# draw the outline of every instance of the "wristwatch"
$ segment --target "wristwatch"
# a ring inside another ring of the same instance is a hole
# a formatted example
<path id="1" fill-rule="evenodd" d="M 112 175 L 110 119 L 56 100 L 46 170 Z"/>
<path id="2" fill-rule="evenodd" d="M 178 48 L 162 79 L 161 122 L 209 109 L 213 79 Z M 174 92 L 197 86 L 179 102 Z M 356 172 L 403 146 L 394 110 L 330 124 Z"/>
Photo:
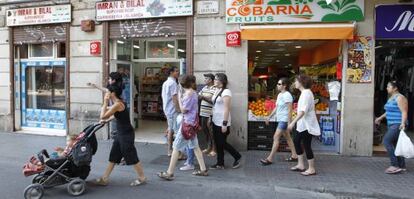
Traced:
<path id="1" fill-rule="evenodd" d="M 223 121 L 223 126 L 227 126 L 228 122 L 229 121 Z"/>

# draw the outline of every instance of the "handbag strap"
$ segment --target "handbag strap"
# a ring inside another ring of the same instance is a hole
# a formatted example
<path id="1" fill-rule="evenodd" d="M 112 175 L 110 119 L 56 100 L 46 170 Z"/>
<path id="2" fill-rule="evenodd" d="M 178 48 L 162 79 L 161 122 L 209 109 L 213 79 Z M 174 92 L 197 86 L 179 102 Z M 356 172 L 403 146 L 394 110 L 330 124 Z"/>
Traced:
<path id="1" fill-rule="evenodd" d="M 215 104 L 217 100 L 218 97 L 221 97 L 222 94 L 225 89 L 221 89 L 221 90 L 216 97 L 213 102 L 213 104 Z"/>

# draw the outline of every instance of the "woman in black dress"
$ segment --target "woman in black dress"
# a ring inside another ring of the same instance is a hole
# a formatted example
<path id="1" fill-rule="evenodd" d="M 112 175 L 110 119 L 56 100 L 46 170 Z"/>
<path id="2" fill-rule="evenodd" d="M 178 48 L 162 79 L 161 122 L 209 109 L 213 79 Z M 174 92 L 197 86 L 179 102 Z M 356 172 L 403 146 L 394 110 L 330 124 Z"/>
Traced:
<path id="1" fill-rule="evenodd" d="M 131 184 L 131 186 L 137 186 L 146 183 L 146 178 L 144 174 L 142 166 L 139 161 L 136 149 L 134 145 L 135 133 L 133 128 L 130 123 L 129 113 L 126 108 L 126 104 L 121 99 L 122 90 L 119 86 L 113 85 L 108 85 L 108 91 L 105 96 L 100 116 L 101 122 L 107 122 L 113 119 L 115 119 L 117 131 L 118 133 L 115 138 L 110 152 L 109 159 L 109 164 L 103 176 L 95 181 L 99 185 L 106 186 L 109 181 L 109 177 L 115 165 L 120 163 L 121 159 L 124 158 L 126 162 L 126 165 L 133 165 L 135 170 L 138 175 L 138 179 L 134 180 Z M 110 100 L 114 103 L 109 109 L 108 104 Z"/>

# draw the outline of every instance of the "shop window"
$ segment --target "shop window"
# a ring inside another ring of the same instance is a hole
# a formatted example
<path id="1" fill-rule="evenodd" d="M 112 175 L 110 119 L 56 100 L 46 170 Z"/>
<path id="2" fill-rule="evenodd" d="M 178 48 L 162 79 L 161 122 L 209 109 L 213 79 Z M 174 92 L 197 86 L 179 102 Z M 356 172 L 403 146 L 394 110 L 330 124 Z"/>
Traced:
<path id="1" fill-rule="evenodd" d="M 41 67 L 28 67 L 25 72 L 26 78 L 26 107 L 30 109 L 42 109 L 61 110 L 65 110 L 65 67 L 46 66 Z"/>
<path id="2" fill-rule="evenodd" d="M 66 56 L 66 43 L 64 42 L 59 42 L 57 45 L 57 57 L 60 58 L 65 58 Z"/>
<path id="3" fill-rule="evenodd" d="M 127 61 L 131 61 L 131 43 L 133 42 L 129 41 L 122 40 L 118 40 L 116 41 L 117 51 L 116 49 L 117 55 L 117 60 Z"/>
<path id="4" fill-rule="evenodd" d="M 178 43 L 177 54 L 179 59 L 184 58 L 186 58 L 186 40 L 178 40 L 177 43 Z"/>
<path id="5" fill-rule="evenodd" d="M 30 57 L 53 57 L 53 53 L 54 47 L 53 43 L 44 43 L 40 44 L 34 44 L 30 45 Z"/>
<path id="6" fill-rule="evenodd" d="M 175 58 L 176 44 L 177 43 L 173 40 L 171 41 L 149 41 L 147 42 L 148 48 L 147 58 Z"/>
<path id="7" fill-rule="evenodd" d="M 139 59 L 145 59 L 146 57 L 146 41 L 144 40 L 141 40 L 137 41 L 133 41 L 133 47 L 132 45 L 133 51 L 133 58 L 134 60 Z"/>

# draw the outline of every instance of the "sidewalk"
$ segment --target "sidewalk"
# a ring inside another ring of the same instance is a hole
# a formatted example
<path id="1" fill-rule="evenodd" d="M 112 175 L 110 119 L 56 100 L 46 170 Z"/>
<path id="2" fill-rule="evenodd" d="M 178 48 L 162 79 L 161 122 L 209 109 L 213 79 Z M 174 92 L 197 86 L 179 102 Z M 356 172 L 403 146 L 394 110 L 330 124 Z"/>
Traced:
<path id="1" fill-rule="evenodd" d="M 288 169 L 295 164 L 282 161 L 289 154 L 279 154 L 272 165 L 265 167 L 261 166 L 258 160 L 263 157 L 264 152 L 258 151 L 251 151 L 243 152 L 242 168 L 236 170 L 228 169 L 219 171 L 211 170 L 209 177 L 193 177 L 190 173 L 177 171 L 175 182 L 163 182 L 156 177 L 157 172 L 166 170 L 170 159 L 165 155 L 166 145 L 137 143 L 138 154 L 144 166 L 146 175 L 149 179 L 149 184 L 132 190 L 128 185 L 135 175 L 131 167 L 117 167 L 111 179 L 111 184 L 106 188 L 96 187 L 92 185 L 88 186 L 88 193 L 80 198 L 104 198 L 117 193 L 123 194 L 125 198 L 133 198 L 142 194 L 147 198 L 271 198 L 410 198 L 414 198 L 414 161 L 407 160 L 408 172 L 403 174 L 395 175 L 388 175 L 383 172 L 390 162 L 387 157 L 346 157 L 331 155 L 316 155 L 317 176 L 305 177 Z M 5 169 L 0 174 L 0 183 L 6 186 L 0 186 L 0 190 L 6 198 L 20 198 L 24 188 L 29 184 L 30 179 L 22 177 L 21 167 L 28 157 L 42 148 L 51 149 L 57 145 L 65 145 L 65 138 L 4 133 L 0 133 L 0 143 L 2 152 L 0 156 L 0 166 Z M 107 163 L 107 159 L 111 145 L 111 141 L 100 141 L 98 151 L 93 160 L 92 169 L 89 180 L 99 177 L 103 172 Z M 70 198 L 62 188 L 58 189 L 47 190 L 47 198 Z M 226 154 L 226 163 L 229 167 L 234 161 Z M 205 158 L 209 166 L 215 162 L 214 158 Z M 178 168 L 183 163 L 179 163 Z"/>

